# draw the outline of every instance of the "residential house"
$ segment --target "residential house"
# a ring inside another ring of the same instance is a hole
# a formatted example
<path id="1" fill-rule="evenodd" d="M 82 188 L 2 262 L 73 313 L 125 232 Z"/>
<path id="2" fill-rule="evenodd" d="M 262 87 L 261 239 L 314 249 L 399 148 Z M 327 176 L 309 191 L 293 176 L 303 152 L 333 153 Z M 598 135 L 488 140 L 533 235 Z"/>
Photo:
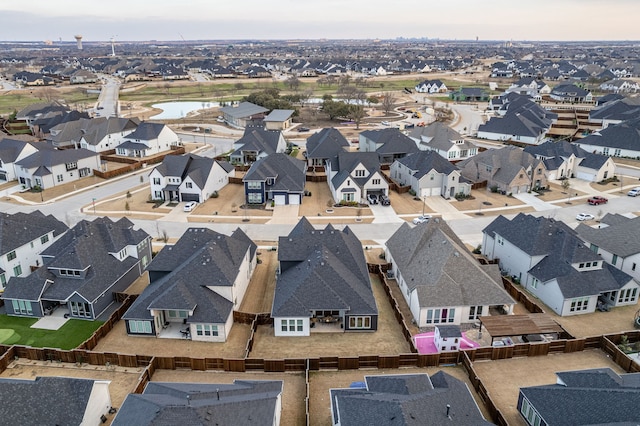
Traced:
<path id="1" fill-rule="evenodd" d="M 448 161 L 435 151 L 421 151 L 395 161 L 390 167 L 390 177 L 401 186 L 410 186 L 417 196 L 421 197 L 434 196 L 453 197 L 458 194 L 469 195 L 471 191 L 471 184 L 452 163 Z"/>
<path id="2" fill-rule="evenodd" d="M 179 339 L 189 336 L 193 341 L 222 342 L 227 341 L 233 325 L 233 311 L 239 308 L 256 265 L 257 246 L 238 228 L 229 236 L 204 228 L 189 228 L 175 244 L 165 246 L 148 266 L 150 283 L 123 316 L 128 335 Z"/>
<path id="3" fill-rule="evenodd" d="M 607 263 L 633 277 L 636 281 L 640 282 L 640 217 L 631 218 L 618 214 L 607 213 L 600 221 L 598 228 L 594 228 L 580 223 L 575 231 L 590 249 L 601 256 Z M 627 296 L 620 293 L 619 298 Z"/>
<path id="4" fill-rule="evenodd" d="M 254 162 L 243 178 L 246 204 L 264 204 L 271 201 L 275 205 L 302 204 L 306 179 L 306 167 L 305 162 L 294 158 L 284 153 L 273 153 L 265 157 L 261 158 Z"/>
<path id="5" fill-rule="evenodd" d="M 261 158 L 262 158 L 274 153 L 282 153 L 286 151 L 287 144 L 281 131 L 267 130 L 261 127 L 247 127 L 242 137 L 233 144 L 234 152 L 230 154 L 230 160 L 231 164 L 249 165 Z"/>
<path id="6" fill-rule="evenodd" d="M 264 114 L 270 110 L 249 102 L 241 102 L 241 104 L 224 107 L 220 109 L 226 123 L 234 127 L 240 128 L 244 128 L 258 117 L 261 119 L 264 118 Z"/>
<path id="7" fill-rule="evenodd" d="M 633 97 L 631 98 L 611 99 L 610 101 L 600 103 L 599 106 L 593 109 L 589 113 L 589 122 L 600 126 L 601 129 L 605 129 L 611 125 L 619 124 L 625 121 L 632 120 L 640 118 L 640 97 Z M 602 98 L 610 96 L 609 94 Z"/>
<path id="8" fill-rule="evenodd" d="M 208 199 L 213 194 L 228 184 L 230 177 L 235 177 L 235 168 L 227 162 L 199 156 L 194 154 L 188 154 L 180 156 L 170 155 L 165 156 L 161 164 L 154 168 L 149 175 L 150 188 L 152 200 L 185 201 L 195 201 L 202 203 Z"/>
<path id="9" fill-rule="evenodd" d="M 18 213 L 12 214 L 0 213 L 0 291 L 4 288 L 10 276 L 25 277 L 31 273 L 32 269 L 38 267 L 43 263 L 40 253 L 48 247 L 69 229 L 65 224 L 59 221 L 51 215 L 46 216 L 38 210 L 31 213 Z"/>
<path id="10" fill-rule="evenodd" d="M 418 152 L 418 148 L 413 140 L 402 133 L 396 128 L 387 128 L 379 130 L 366 130 L 360 133 L 359 138 L 359 148 L 360 152 L 376 152 L 379 156 L 381 164 L 391 164 L 397 159 L 402 158 L 410 154 Z"/>
<path id="11" fill-rule="evenodd" d="M 385 259 L 392 265 L 390 271 L 397 282 L 418 327 L 431 327 L 438 324 L 455 325 L 474 323 L 481 315 L 490 315 L 489 311 L 490 307 L 504 308 L 511 313 L 515 302 L 503 288 L 499 269 L 497 265 L 480 265 L 447 224 L 442 219 L 433 219 L 426 223 L 413 227 L 404 222 L 386 243 Z"/>
<path id="12" fill-rule="evenodd" d="M 524 147 L 524 151 L 544 161 L 545 167 L 548 172 L 548 179 L 553 180 L 568 177 L 574 177 L 593 182 L 598 182 L 611 177 L 615 176 L 616 165 L 610 157 L 598 154 L 590 153 L 579 147 L 578 145 L 563 141 L 556 142 L 548 141 L 541 145 Z"/>
<path id="13" fill-rule="evenodd" d="M 430 376 L 426 374 L 397 374 L 370 376 L 365 376 L 365 381 L 361 387 L 337 389 L 330 389 L 332 426 L 379 425 L 425 425 L 442 426 L 446 425 L 473 426 L 491 425 L 492 423 L 485 420 L 467 385 L 462 381 L 441 370 Z"/>
<path id="14" fill-rule="evenodd" d="M 70 84 L 80 84 L 95 83 L 99 81 L 98 76 L 94 73 L 88 70 L 80 69 L 73 73 L 70 78 Z"/>
<path id="15" fill-rule="evenodd" d="M 425 80 L 419 83 L 415 87 L 415 91 L 419 93 L 430 93 L 428 94 L 437 93 L 446 93 L 448 90 L 446 85 L 441 81 L 436 79 L 434 80 Z"/>
<path id="16" fill-rule="evenodd" d="M 266 130 L 285 130 L 291 127 L 292 123 L 292 117 L 295 112 L 294 110 L 289 110 L 275 109 L 268 114 L 263 120 Z"/>
<path id="17" fill-rule="evenodd" d="M 35 137 L 40 140 L 47 139 L 52 128 L 64 123 L 77 121 L 83 119 L 88 119 L 89 117 L 88 113 L 75 110 L 66 112 L 60 111 L 51 112 L 40 116 L 32 121 L 31 129 L 34 136 Z"/>
<path id="18" fill-rule="evenodd" d="M 308 167 L 320 167 L 324 168 L 328 160 L 336 157 L 339 153 L 347 151 L 350 145 L 346 138 L 336 128 L 324 128 L 307 138 L 306 147 L 306 157 Z"/>
<path id="19" fill-rule="evenodd" d="M 25 121 L 28 126 L 32 129 L 32 122 L 42 116 L 54 112 L 67 112 L 71 110 L 66 106 L 57 101 L 53 101 L 49 102 L 42 102 L 28 105 L 18 112 L 16 114 L 16 120 Z"/>
<path id="20" fill-rule="evenodd" d="M 613 157 L 640 158 L 640 117 L 625 121 L 619 124 L 609 126 L 601 130 L 595 132 L 577 142 L 578 146 L 586 151 Z"/>
<path id="21" fill-rule="evenodd" d="M 376 331 L 378 326 L 378 312 L 361 243 L 348 226 L 341 231 L 337 230 L 330 223 L 322 230 L 316 230 L 304 216 L 288 235 L 279 238 L 278 251 L 279 266 L 271 315 L 274 320 L 274 331 L 276 336 L 308 336 L 318 328 L 328 325 L 334 327 L 332 331 L 339 332 Z"/>
<path id="22" fill-rule="evenodd" d="M 462 87 L 457 90 L 449 93 L 449 98 L 457 102 L 484 102 L 489 100 L 489 93 L 483 89 L 479 88 L 468 88 Z"/>
<path id="23" fill-rule="evenodd" d="M 134 131 L 125 136 L 124 142 L 116 147 L 116 155 L 141 158 L 144 157 L 149 157 L 176 147 L 180 144 L 180 140 L 177 134 L 171 128 L 161 123 L 141 122 Z"/>
<path id="24" fill-rule="evenodd" d="M 635 93 L 640 91 L 640 84 L 636 82 L 631 80 L 617 79 L 613 79 L 600 84 L 599 88 L 603 91 L 618 93 Z"/>
<path id="25" fill-rule="evenodd" d="M 143 392 L 128 394 L 111 425 L 115 426 L 148 425 L 155 425 L 173 423 L 209 425 L 232 425 L 279 426 L 281 418 L 283 381 L 264 381 L 234 380 L 234 383 L 216 383 L 148 382 Z"/>
<path id="26" fill-rule="evenodd" d="M 488 189 L 515 194 L 546 187 L 548 183 L 547 171 L 544 162 L 519 148 L 512 146 L 484 151 L 475 156 L 456 164 L 464 178 L 476 183 L 486 181 Z"/>
<path id="27" fill-rule="evenodd" d="M 33 379 L 7 378 L 0 378 L 0 397 L 3 402 L 0 406 L 0 418 L 3 424 L 19 425 L 36 424 L 99 426 L 106 421 L 112 403 L 109 388 L 110 381 L 67 377 L 37 377 Z"/>
<path id="28" fill-rule="evenodd" d="M 0 182 L 5 182 L 17 180 L 16 164 L 15 163 L 37 152 L 37 144 L 20 140 L 8 138 L 0 139 Z"/>
<path id="29" fill-rule="evenodd" d="M 388 184 L 380 170 L 380 161 L 377 152 L 341 152 L 333 159 L 328 161 L 326 166 L 328 182 L 333 197 L 336 202 L 350 202 L 363 203 L 369 194 L 379 195 L 381 194 L 388 195 Z"/>
<path id="30" fill-rule="evenodd" d="M 127 119 L 129 118 L 103 117 L 92 119 L 83 131 L 83 135 L 80 141 L 80 147 L 98 153 L 114 150 L 124 142 L 125 138 L 137 128 L 138 124 L 137 120 Z"/>
<path id="31" fill-rule="evenodd" d="M 482 252 L 488 259 L 498 259 L 503 272 L 513 277 L 528 291 L 543 302 L 558 315 L 565 316 L 591 313 L 595 311 L 598 303 L 613 307 L 636 304 L 638 300 L 638 292 L 639 284 L 628 274 L 606 263 L 603 257 L 585 245 L 574 230 L 563 223 L 549 218 L 537 217 L 521 213 L 511 220 L 501 216 L 497 218 L 483 230 Z"/>
<path id="32" fill-rule="evenodd" d="M 478 151 L 477 147 L 470 142 L 465 140 L 459 133 L 451 128 L 443 122 L 436 121 L 424 127 L 416 127 L 409 133 L 409 137 L 416 143 L 418 148 L 423 151 L 435 151 L 444 158 L 450 161 L 456 162 L 476 155 Z"/>
<path id="33" fill-rule="evenodd" d="M 16 176 L 20 184 L 28 188 L 36 187 L 46 189 L 78 180 L 85 177 L 93 176 L 93 170 L 101 170 L 100 154 L 86 149 L 68 150 L 58 150 L 43 144 L 36 147 L 41 148 L 36 152 L 16 162 Z"/>
<path id="34" fill-rule="evenodd" d="M 81 119 L 60 123 L 50 128 L 48 133 L 45 138 L 54 148 L 79 148 L 82 138 L 93 119 L 87 118 L 79 118 Z"/>
<path id="35" fill-rule="evenodd" d="M 561 102 L 580 103 L 589 103 L 594 101 L 593 96 L 590 91 L 577 86 L 573 84 L 562 84 L 553 88 L 549 96 L 554 100 Z"/>
<path id="36" fill-rule="evenodd" d="M 58 309 L 64 309 L 67 316 L 72 318 L 94 320 L 101 316 L 115 302 L 114 293 L 125 291 L 140 276 L 151 259 L 151 238 L 145 231 L 134 229 L 133 223 L 124 217 L 113 223 L 108 217 L 96 218 L 93 222 L 82 220 L 47 248 L 40 253 L 44 264 L 30 275 L 13 277 L 8 280 L 3 296 L 7 315 L 41 317 Z"/>
<path id="37" fill-rule="evenodd" d="M 556 384 L 533 386 L 520 388 L 517 404 L 517 409 L 528 426 L 564 425 L 620 425 L 635 424 L 640 416 L 640 373 L 619 374 L 609 368 L 600 368 L 562 372 L 557 372 Z"/>
<path id="38" fill-rule="evenodd" d="M 528 96 L 532 98 L 538 99 L 542 99 L 542 95 L 550 94 L 551 89 L 545 82 L 534 77 L 524 77 L 513 83 L 512 83 L 510 87 L 506 89 L 506 93 L 510 93 L 514 92 L 519 94 Z"/>

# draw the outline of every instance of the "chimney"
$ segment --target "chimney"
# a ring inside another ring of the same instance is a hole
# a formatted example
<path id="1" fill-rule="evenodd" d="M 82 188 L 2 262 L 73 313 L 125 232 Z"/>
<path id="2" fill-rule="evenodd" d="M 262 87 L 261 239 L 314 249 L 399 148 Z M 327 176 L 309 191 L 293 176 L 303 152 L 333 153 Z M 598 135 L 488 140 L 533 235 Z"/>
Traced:
<path id="1" fill-rule="evenodd" d="M 451 408 L 450 404 L 447 404 L 446 407 L 446 414 L 448 418 L 450 413 L 450 408 Z"/>

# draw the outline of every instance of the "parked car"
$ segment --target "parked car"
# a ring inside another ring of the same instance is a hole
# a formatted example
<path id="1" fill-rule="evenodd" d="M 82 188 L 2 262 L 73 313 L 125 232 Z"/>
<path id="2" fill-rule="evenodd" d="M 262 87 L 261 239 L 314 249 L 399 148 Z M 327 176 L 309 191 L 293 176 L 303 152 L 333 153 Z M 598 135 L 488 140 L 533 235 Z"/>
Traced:
<path id="1" fill-rule="evenodd" d="M 367 199 L 369 204 L 373 205 L 374 204 L 378 204 L 378 200 L 376 195 L 372 194 L 367 194 Z"/>
<path id="2" fill-rule="evenodd" d="M 381 125 L 385 126 L 389 126 L 391 124 L 387 121 L 383 121 L 382 120 Z"/>
<path id="3" fill-rule="evenodd" d="M 310 131 L 310 129 L 306 127 L 298 127 L 297 130 L 299 132 L 306 132 Z"/>
<path id="4" fill-rule="evenodd" d="M 385 206 L 389 206 L 391 204 L 388 196 L 384 194 L 381 194 L 378 198 L 379 201 L 381 205 Z"/>
<path id="5" fill-rule="evenodd" d="M 593 220 L 594 218 L 595 217 L 591 214 L 585 213 L 580 213 L 576 216 L 576 220 L 580 221 L 584 221 Z"/>
<path id="6" fill-rule="evenodd" d="M 594 197 L 590 197 L 587 202 L 591 205 L 595 205 L 606 204 L 608 201 L 608 199 L 604 197 L 600 196 L 592 196 Z"/>
<path id="7" fill-rule="evenodd" d="M 631 189 L 627 194 L 628 196 L 635 197 L 639 195 L 640 195 L 640 187 L 638 187 Z"/>
<path id="8" fill-rule="evenodd" d="M 190 212 L 196 208 L 198 202 L 192 201 L 185 203 L 184 209 L 183 207 L 184 212 Z"/>
<path id="9" fill-rule="evenodd" d="M 427 223 L 431 217 L 430 215 L 421 215 L 413 219 L 412 223 L 415 224 Z"/>

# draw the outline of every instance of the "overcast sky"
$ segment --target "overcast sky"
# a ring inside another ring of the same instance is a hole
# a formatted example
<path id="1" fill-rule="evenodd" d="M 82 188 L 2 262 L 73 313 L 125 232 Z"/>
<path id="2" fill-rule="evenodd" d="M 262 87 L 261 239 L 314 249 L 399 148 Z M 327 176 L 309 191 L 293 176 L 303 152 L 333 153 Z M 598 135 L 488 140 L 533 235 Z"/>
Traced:
<path id="1" fill-rule="evenodd" d="M 75 34 L 82 34 L 87 41 L 109 40 L 113 35 L 119 40 L 264 39 L 317 39 L 422 37 L 446 39 L 517 40 L 640 40 L 637 21 L 640 16 L 640 0 L 540 0 L 527 2 L 520 0 L 246 0 L 239 1 L 221 0 L 0 0 L 0 40 L 59 40 L 72 41 Z"/>

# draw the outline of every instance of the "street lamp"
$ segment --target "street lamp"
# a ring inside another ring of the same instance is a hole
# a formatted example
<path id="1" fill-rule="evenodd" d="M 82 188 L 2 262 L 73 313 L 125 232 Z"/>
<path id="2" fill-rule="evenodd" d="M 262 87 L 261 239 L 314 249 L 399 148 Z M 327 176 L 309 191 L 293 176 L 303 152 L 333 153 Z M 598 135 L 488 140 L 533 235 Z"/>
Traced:
<path id="1" fill-rule="evenodd" d="M 96 198 L 94 198 L 92 199 L 93 207 L 93 213 L 96 214 L 96 208 L 95 204 Z"/>
<path id="2" fill-rule="evenodd" d="M 426 195 L 423 196 L 423 201 L 422 216 L 424 216 L 425 212 L 426 199 Z"/>

